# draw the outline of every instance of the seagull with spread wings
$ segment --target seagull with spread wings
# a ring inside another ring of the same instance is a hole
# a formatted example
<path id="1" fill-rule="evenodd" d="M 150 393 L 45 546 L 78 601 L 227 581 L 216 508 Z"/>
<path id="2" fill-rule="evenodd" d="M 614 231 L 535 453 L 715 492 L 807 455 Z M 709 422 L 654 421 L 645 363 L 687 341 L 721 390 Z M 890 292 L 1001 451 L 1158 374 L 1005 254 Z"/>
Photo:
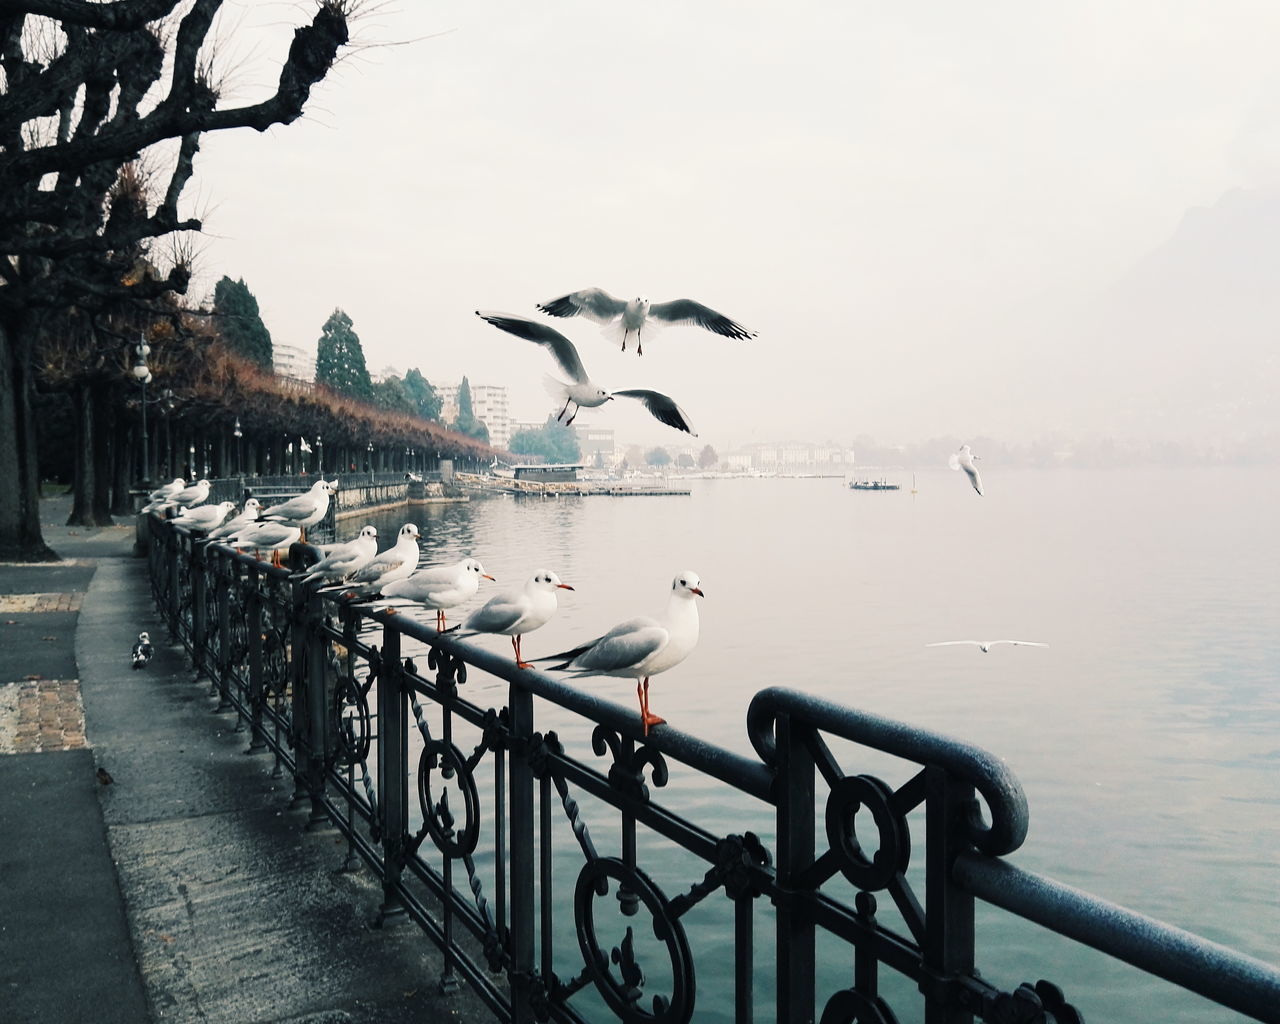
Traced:
<path id="1" fill-rule="evenodd" d="M 639 400 L 655 418 L 667 425 L 697 437 L 686 413 L 669 397 L 659 392 L 646 389 L 629 389 L 610 392 L 591 381 L 572 342 L 556 330 L 542 323 L 512 314 L 476 311 L 478 316 L 499 329 L 543 346 L 551 353 L 564 373 L 570 377 L 570 384 L 548 377 L 549 390 L 565 401 L 557 419 L 563 419 L 571 406 L 575 406 L 565 423 L 571 424 L 581 407 L 595 408 L 616 397 L 627 397 Z"/>
<path id="2" fill-rule="evenodd" d="M 957 640 L 931 643 L 924 646 L 931 647 L 959 645 L 967 645 L 976 646 L 984 653 L 989 653 L 991 647 L 1001 644 L 1024 646 L 1049 647 L 1046 643 L 1007 639 L 1002 640 L 989 640 L 985 641 L 973 640 Z"/>
<path id="3" fill-rule="evenodd" d="M 756 332 L 751 331 L 720 313 L 702 304 L 689 299 L 680 299 L 654 304 L 644 296 L 628 300 L 617 299 L 600 288 L 589 288 L 567 294 L 539 305 L 538 309 L 552 316 L 567 317 L 582 315 L 606 326 L 606 331 L 618 336 L 625 353 L 628 339 L 634 333 L 638 356 L 643 354 L 642 343 L 664 325 L 694 325 L 728 338 L 744 340 L 756 336 Z"/>

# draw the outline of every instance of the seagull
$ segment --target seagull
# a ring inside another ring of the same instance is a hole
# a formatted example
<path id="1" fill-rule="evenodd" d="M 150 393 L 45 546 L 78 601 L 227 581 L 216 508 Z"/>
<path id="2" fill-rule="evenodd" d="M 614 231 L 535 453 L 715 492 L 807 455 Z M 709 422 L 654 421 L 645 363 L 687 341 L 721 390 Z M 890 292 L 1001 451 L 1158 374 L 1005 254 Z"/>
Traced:
<path id="1" fill-rule="evenodd" d="M 694 597 L 704 597 L 698 575 L 690 570 L 675 575 L 667 608 L 660 618 L 639 617 L 624 621 L 602 636 L 579 647 L 539 661 L 561 661 L 550 670 L 568 671 L 580 675 L 603 675 L 636 679 L 644 735 L 648 736 L 649 726 L 662 724 L 665 720 L 651 713 L 648 696 L 650 677 L 673 667 L 685 659 L 696 645 L 699 633 L 699 617 Z"/>
<path id="2" fill-rule="evenodd" d="M 320 560 L 303 573 L 299 573 L 304 583 L 319 578 L 329 582 L 341 581 L 371 561 L 377 553 L 377 529 L 371 525 L 365 525 L 356 538 L 346 543 L 335 546 Z"/>
<path id="3" fill-rule="evenodd" d="M 362 567 L 351 574 L 348 589 L 345 596 L 368 596 L 380 592 L 383 587 L 409 576 L 417 566 L 419 555 L 418 541 L 419 531 L 413 523 L 407 523 L 401 527 L 396 544 L 376 556 Z"/>
<path id="4" fill-rule="evenodd" d="M 257 498 L 251 496 L 244 502 L 244 512 L 222 524 L 208 534 L 209 539 L 213 540 L 228 537 L 259 521 L 261 505 Z"/>
<path id="5" fill-rule="evenodd" d="M 338 481 L 326 481 L 322 479 L 315 482 L 308 491 L 284 502 L 264 509 L 261 513 L 261 519 L 280 522 L 299 527 L 304 539 L 306 528 L 314 525 L 322 520 L 329 510 L 330 496 L 337 491 Z"/>
<path id="6" fill-rule="evenodd" d="M 166 507 L 173 507 L 188 508 L 201 504 L 208 499 L 210 488 L 210 481 L 202 478 L 195 483 L 184 488 L 170 498 Z"/>
<path id="7" fill-rule="evenodd" d="M 181 509 L 173 521 L 176 527 L 186 530 L 199 530 L 206 531 L 218 526 L 226 520 L 235 507 L 233 502 L 225 501 L 215 505 L 205 505 Z"/>
<path id="8" fill-rule="evenodd" d="M 384 598 L 402 597 L 436 610 L 436 630 L 442 633 L 445 628 L 445 610 L 476 596 L 481 578 L 493 581 L 494 577 L 486 573 L 481 563 L 473 558 L 466 558 L 454 565 L 423 569 L 383 587 L 381 592 Z"/>
<path id="9" fill-rule="evenodd" d="M 566 317 L 581 315 L 607 326 L 607 330 L 620 338 L 624 353 L 629 335 L 635 333 L 637 355 L 643 355 L 642 344 L 645 336 L 651 335 L 665 324 L 685 324 L 696 325 L 721 336 L 744 340 L 756 336 L 756 332 L 751 331 L 720 313 L 692 300 L 680 299 L 654 304 L 642 296 L 628 301 L 615 298 L 599 288 L 591 288 L 567 294 L 536 307 L 551 316 Z"/>
<path id="10" fill-rule="evenodd" d="M 148 494 L 148 504 L 141 510 L 145 512 L 155 511 L 165 505 L 184 488 L 185 482 L 182 477 L 175 477 L 169 484 L 165 484 Z"/>
<path id="11" fill-rule="evenodd" d="M 471 613 L 462 625 L 463 631 L 504 635 L 510 636 L 518 668 L 528 668 L 531 664 L 522 660 L 521 645 L 522 635 L 541 627 L 553 616 L 558 607 L 557 589 L 573 591 L 573 587 L 562 582 L 556 574 L 541 568 L 520 590 L 509 590 L 493 596 L 481 607 Z"/>
<path id="12" fill-rule="evenodd" d="M 246 526 L 237 533 L 226 538 L 227 542 L 236 548 L 253 547 L 260 557 L 263 550 L 271 550 L 271 564 L 278 568 L 282 566 L 280 552 L 287 549 L 301 538 L 301 527 L 282 522 L 260 520 Z"/>
<path id="13" fill-rule="evenodd" d="M 608 392 L 590 380 L 572 342 L 553 328 L 517 315 L 477 311 L 477 315 L 499 329 L 543 346 L 549 351 L 572 382 L 568 384 L 548 377 L 549 390 L 566 401 L 557 419 L 563 418 L 572 403 L 574 410 L 565 422 L 570 426 L 581 407 L 595 408 L 618 396 L 636 398 L 658 421 L 697 437 L 686 413 L 669 397 L 658 392 L 644 389 L 632 389 Z"/>
<path id="14" fill-rule="evenodd" d="M 924 646 L 931 647 L 955 645 L 971 645 L 976 646 L 984 653 L 989 653 L 991 647 L 1000 644 L 1020 645 L 1025 646 L 1048 647 L 1047 643 L 1005 639 L 984 641 L 974 640 L 959 640 L 931 643 Z"/>
<path id="15" fill-rule="evenodd" d="M 964 470 L 968 477 L 974 489 L 980 496 L 983 494 L 980 477 L 974 461 L 980 457 L 973 455 L 968 444 L 964 444 L 957 452 L 951 454 L 949 458 L 949 465 L 952 470 Z"/>
<path id="16" fill-rule="evenodd" d="M 145 668 L 153 653 L 153 649 L 148 632 L 144 631 L 140 633 L 131 651 L 131 663 L 134 670 Z"/>

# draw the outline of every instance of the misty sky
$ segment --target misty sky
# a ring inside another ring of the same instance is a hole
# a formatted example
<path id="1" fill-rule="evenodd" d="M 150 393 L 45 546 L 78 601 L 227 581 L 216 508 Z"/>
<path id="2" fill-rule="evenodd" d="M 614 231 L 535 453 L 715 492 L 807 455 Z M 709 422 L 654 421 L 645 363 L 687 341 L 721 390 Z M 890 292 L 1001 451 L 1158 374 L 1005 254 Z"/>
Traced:
<path id="1" fill-rule="evenodd" d="M 551 408 L 540 379 L 554 367 L 544 352 L 478 321 L 475 308 L 538 316 L 534 304 L 589 285 L 653 299 L 696 298 L 760 332 L 757 340 L 736 343 L 689 327 L 664 330 L 639 359 L 611 348 L 590 320 L 555 320 L 605 388 L 652 386 L 679 400 L 705 440 L 717 445 L 784 438 L 913 440 L 947 434 L 1027 439 L 1058 431 L 1089 432 L 1080 403 L 1039 366 L 1036 352 L 1146 254 L 1170 238 L 1189 208 L 1214 205 L 1227 190 L 1275 184 L 1280 160 L 1279 8 L 1273 2 L 885 3 L 507 3 L 471 1 L 386 5 L 355 27 L 357 48 L 320 87 L 304 121 L 260 135 L 251 131 L 206 135 L 187 205 L 205 220 L 197 295 L 225 273 L 250 285 L 275 341 L 313 349 L 327 315 L 339 305 L 352 317 L 371 369 L 419 367 L 431 381 L 508 384 L 516 416 L 540 420 Z M 226 98 L 250 102 L 273 77 L 300 4 L 243 3 L 223 16 Z M 614 403 L 594 417 L 628 439 L 679 442 L 634 403 Z"/>

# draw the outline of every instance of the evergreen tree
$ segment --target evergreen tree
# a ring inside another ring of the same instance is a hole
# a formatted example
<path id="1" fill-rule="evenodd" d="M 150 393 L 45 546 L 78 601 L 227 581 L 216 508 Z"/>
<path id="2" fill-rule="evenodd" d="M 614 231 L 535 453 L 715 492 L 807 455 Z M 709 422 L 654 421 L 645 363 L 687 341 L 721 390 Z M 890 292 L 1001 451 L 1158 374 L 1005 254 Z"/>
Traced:
<path id="1" fill-rule="evenodd" d="M 661 447 L 656 447 L 645 453 L 645 461 L 651 466 L 659 467 L 668 465 L 672 462 L 672 457 L 668 451 Z"/>
<path id="2" fill-rule="evenodd" d="M 217 282 L 214 292 L 214 325 L 220 337 L 232 351 L 269 370 L 273 367 L 273 349 L 271 336 L 260 315 L 258 302 L 243 280 L 233 281 L 225 275 Z"/>
<path id="3" fill-rule="evenodd" d="M 425 419 L 438 422 L 441 415 L 442 401 L 437 391 L 425 378 L 418 369 L 414 368 L 407 372 L 402 382 L 409 399 L 415 404 L 416 414 Z"/>
<path id="4" fill-rule="evenodd" d="M 489 431 L 487 425 L 476 419 L 473 408 L 469 380 L 464 376 L 460 385 L 458 395 L 458 414 L 451 428 L 458 432 L 484 442 L 489 443 Z"/>
<path id="5" fill-rule="evenodd" d="M 401 379 L 393 376 L 373 384 L 373 403 L 376 407 L 387 411 L 415 416 L 419 415 L 417 404 L 413 401 Z"/>
<path id="6" fill-rule="evenodd" d="M 327 387 L 336 393 L 367 402 L 373 401 L 373 389 L 359 337 L 352 328 L 352 319 L 339 308 L 334 311 L 324 325 L 317 347 L 316 382 Z"/>
<path id="7" fill-rule="evenodd" d="M 538 455 L 552 463 L 574 463 L 580 459 L 581 451 L 575 431 L 549 416 L 547 421 L 539 430 L 525 430 L 517 432 L 510 441 L 509 449 L 513 454 Z"/>
<path id="8" fill-rule="evenodd" d="M 718 454 L 710 444 L 706 444 L 700 452 L 697 463 L 699 468 L 704 469 L 709 469 L 714 466 L 719 462 Z"/>

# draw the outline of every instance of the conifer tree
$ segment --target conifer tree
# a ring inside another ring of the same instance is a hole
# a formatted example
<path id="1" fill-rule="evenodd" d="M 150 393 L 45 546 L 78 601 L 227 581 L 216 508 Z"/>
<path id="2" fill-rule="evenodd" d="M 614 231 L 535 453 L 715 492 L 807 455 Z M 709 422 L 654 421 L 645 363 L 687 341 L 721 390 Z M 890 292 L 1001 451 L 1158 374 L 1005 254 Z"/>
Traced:
<path id="1" fill-rule="evenodd" d="M 324 325 L 317 347 L 316 382 L 339 394 L 367 402 L 373 401 L 373 389 L 359 337 L 354 331 L 351 318 L 339 308 L 333 312 Z"/>
<path id="2" fill-rule="evenodd" d="M 273 349 L 271 336 L 260 315 L 258 302 L 243 280 L 233 281 L 225 275 L 216 283 L 214 295 L 214 326 L 219 335 L 232 351 L 267 369 L 273 367 Z"/>
<path id="3" fill-rule="evenodd" d="M 426 420 L 439 421 L 442 407 L 442 401 L 437 391 L 416 367 L 407 372 L 402 382 L 410 400 L 414 402 L 417 414 Z"/>

